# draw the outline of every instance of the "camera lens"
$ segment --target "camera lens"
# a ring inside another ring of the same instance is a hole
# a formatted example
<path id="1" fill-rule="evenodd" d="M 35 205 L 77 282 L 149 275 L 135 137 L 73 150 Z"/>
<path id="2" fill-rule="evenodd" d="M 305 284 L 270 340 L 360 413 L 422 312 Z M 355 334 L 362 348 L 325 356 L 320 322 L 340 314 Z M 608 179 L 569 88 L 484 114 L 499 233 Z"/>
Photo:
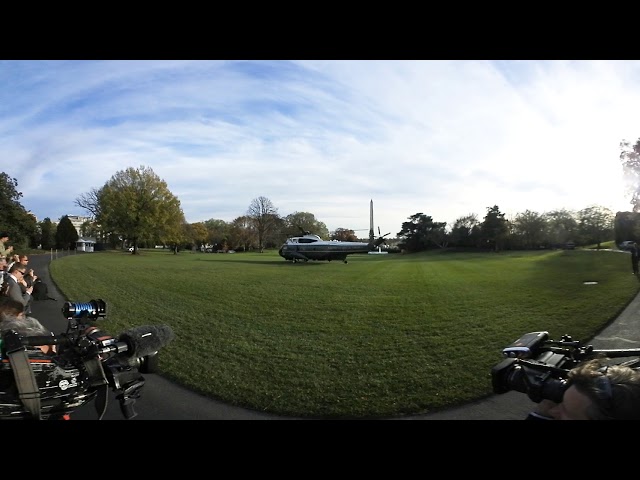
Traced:
<path id="1" fill-rule="evenodd" d="M 106 304 L 103 300 L 99 299 L 97 300 L 92 300 L 89 302 L 84 303 L 78 302 L 65 302 L 62 309 L 63 315 L 68 319 L 84 317 L 90 319 L 97 319 L 106 315 Z"/>
<path id="2" fill-rule="evenodd" d="M 561 403 L 565 389 L 567 388 L 567 383 L 566 379 L 548 375 L 548 370 L 542 365 L 531 364 L 527 365 L 513 358 L 509 358 L 504 360 L 492 369 L 492 379 L 493 391 L 498 394 L 505 393 L 509 391 L 516 391 L 527 394 L 532 401 L 539 402 L 543 399 L 547 399 L 557 403 Z"/>

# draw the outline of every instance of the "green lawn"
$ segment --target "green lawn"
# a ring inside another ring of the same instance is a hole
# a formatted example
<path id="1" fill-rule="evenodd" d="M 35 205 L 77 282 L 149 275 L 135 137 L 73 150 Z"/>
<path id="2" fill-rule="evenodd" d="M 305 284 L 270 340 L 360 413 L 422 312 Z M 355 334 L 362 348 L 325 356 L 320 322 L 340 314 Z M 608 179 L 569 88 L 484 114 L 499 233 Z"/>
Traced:
<path id="1" fill-rule="evenodd" d="M 491 368 L 501 360 L 501 349 L 526 332 L 548 330 L 552 339 L 568 333 L 576 339 L 587 340 L 622 311 L 640 289 L 640 282 L 632 275 L 627 253 L 587 250 L 492 253 L 455 253 L 437 252 L 409 255 L 351 255 L 346 265 L 341 262 L 289 263 L 274 252 L 260 253 L 212 254 L 142 250 L 140 255 L 112 252 L 72 255 L 54 260 L 49 270 L 56 284 L 70 301 L 83 302 L 102 297 L 107 303 L 107 315 L 100 328 L 114 335 L 132 326 L 147 324 L 170 324 L 177 337 L 160 354 L 160 365 L 163 375 L 201 393 L 232 404 L 277 414 L 329 418 L 367 418 L 423 413 L 477 399 L 491 393 Z M 585 285 L 584 281 L 597 281 L 598 285 Z"/>

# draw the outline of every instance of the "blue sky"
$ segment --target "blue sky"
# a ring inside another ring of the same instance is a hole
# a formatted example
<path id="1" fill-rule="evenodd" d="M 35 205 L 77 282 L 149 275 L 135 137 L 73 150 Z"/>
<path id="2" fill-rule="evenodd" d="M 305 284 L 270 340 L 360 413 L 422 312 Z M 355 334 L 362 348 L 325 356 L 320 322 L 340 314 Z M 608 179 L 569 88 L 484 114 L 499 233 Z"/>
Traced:
<path id="1" fill-rule="evenodd" d="M 305 61 L 114 60 L 82 61 L 0 61 L 0 141 L 5 166 L 2 170 L 17 179 L 22 204 L 39 218 L 58 219 L 65 214 L 87 215 L 73 203 L 80 195 L 105 184 L 114 174 L 129 167 L 150 166 L 180 200 L 187 222 L 221 219 L 228 221 L 245 214 L 253 198 L 268 197 L 283 217 L 297 211 L 312 213 L 329 228 L 369 229 L 369 200 L 374 202 L 375 227 L 395 235 L 410 215 L 420 212 L 450 225 L 459 217 L 475 213 L 481 221 L 489 207 L 496 205 L 511 219 L 526 210 L 542 213 L 558 209 L 578 210 L 597 204 L 614 210 L 631 210 L 623 185 L 619 145 L 622 140 L 636 141 L 640 136 L 640 61 L 321 60 Z"/>

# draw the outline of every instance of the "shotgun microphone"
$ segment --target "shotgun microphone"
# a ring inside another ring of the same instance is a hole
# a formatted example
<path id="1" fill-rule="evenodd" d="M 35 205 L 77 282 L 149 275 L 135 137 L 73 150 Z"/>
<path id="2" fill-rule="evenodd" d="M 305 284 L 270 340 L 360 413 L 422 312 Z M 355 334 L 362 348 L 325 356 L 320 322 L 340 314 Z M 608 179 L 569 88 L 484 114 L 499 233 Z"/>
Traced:
<path id="1" fill-rule="evenodd" d="M 129 358 L 139 358 L 154 354 L 173 340 L 175 336 L 173 331 L 169 325 L 143 325 L 131 329 L 124 332 L 118 337 L 118 341 L 126 343 L 128 349 L 122 354 Z"/>

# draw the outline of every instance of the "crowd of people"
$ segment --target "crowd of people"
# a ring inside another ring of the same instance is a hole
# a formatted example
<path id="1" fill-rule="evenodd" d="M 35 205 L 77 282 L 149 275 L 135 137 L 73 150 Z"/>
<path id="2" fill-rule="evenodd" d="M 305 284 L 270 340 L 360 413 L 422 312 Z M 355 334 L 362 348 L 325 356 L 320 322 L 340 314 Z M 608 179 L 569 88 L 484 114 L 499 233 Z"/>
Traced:
<path id="1" fill-rule="evenodd" d="M 24 313 L 31 314 L 31 306 L 33 299 L 32 295 L 35 282 L 38 278 L 33 269 L 28 267 L 29 260 L 28 255 L 22 254 L 10 254 L 10 256 L 0 253 L 0 302 L 7 298 L 21 303 L 24 309 Z M 13 252 L 13 247 L 5 244 L 9 236 L 5 233 L 0 233 L 0 252 Z"/>
<path id="2" fill-rule="evenodd" d="M 31 317 L 34 285 L 38 277 L 32 268 L 28 267 L 29 259 L 28 254 L 20 254 L 14 253 L 14 246 L 8 245 L 9 235 L 5 232 L 0 232 L 0 333 L 10 330 L 14 330 L 23 335 L 48 335 L 52 333 L 36 319 Z M 45 346 L 40 349 L 46 353 L 53 353 L 53 350 Z"/>

